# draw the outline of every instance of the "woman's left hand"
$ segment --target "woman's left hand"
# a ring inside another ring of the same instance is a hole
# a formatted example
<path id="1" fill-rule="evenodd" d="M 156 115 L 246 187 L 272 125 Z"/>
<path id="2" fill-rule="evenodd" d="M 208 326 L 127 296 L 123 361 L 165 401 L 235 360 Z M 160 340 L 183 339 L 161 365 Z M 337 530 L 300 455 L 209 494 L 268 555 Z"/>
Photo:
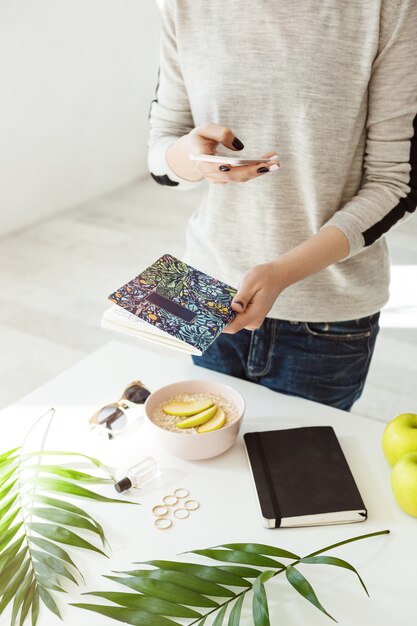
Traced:
<path id="1" fill-rule="evenodd" d="M 237 292 L 232 302 L 232 307 L 238 314 L 234 320 L 222 332 L 234 333 L 244 328 L 251 330 L 259 328 L 281 292 L 287 287 L 327 267 L 348 257 L 350 248 L 348 238 L 337 226 L 324 226 L 315 234 L 285 253 L 270 262 L 255 266 L 244 275 Z"/>
<path id="2" fill-rule="evenodd" d="M 279 295 L 285 287 L 284 281 L 280 280 L 277 263 L 271 262 L 255 266 L 245 273 L 234 298 L 232 302 L 232 309 L 239 313 L 230 324 L 224 328 L 223 332 L 228 333 L 235 333 L 244 328 L 251 330 L 259 328 Z"/>

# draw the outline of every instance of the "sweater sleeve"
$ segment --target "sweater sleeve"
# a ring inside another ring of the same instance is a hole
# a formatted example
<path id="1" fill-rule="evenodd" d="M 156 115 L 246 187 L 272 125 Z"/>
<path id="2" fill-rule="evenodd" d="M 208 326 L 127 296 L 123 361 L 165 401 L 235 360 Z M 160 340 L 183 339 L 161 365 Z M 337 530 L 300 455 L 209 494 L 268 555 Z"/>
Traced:
<path id="1" fill-rule="evenodd" d="M 363 181 L 358 193 L 335 213 L 324 226 L 337 226 L 346 236 L 350 245 L 349 257 L 354 256 L 364 248 L 373 244 L 394 226 L 407 218 L 415 211 L 417 201 L 417 2 L 413 0 L 386 0 L 382 6 L 379 49 L 373 64 L 369 86 L 366 148 Z"/>
<path id="2" fill-rule="evenodd" d="M 175 3 L 171 0 L 164 0 L 161 4 L 160 64 L 158 83 L 156 90 L 155 98 L 151 104 L 149 119 L 150 123 L 150 135 L 148 143 L 148 167 L 153 179 L 160 184 L 178 188 L 184 190 L 198 186 L 201 181 L 193 182 L 183 179 L 174 173 L 168 165 L 166 158 L 166 153 L 169 147 L 180 137 L 188 133 L 194 128 L 194 124 L 186 88 L 183 79 L 176 40 L 175 19 Z"/>

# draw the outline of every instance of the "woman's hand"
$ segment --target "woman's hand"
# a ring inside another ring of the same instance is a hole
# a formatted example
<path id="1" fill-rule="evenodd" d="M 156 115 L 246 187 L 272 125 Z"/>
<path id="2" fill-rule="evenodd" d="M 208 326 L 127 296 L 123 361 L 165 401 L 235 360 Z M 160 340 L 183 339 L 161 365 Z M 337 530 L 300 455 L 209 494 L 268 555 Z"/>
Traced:
<path id="1" fill-rule="evenodd" d="M 338 228 L 334 226 L 324 226 L 315 234 L 295 247 L 270 262 L 255 266 L 248 271 L 244 275 L 232 303 L 232 308 L 239 314 L 222 332 L 234 333 L 244 328 L 251 330 L 259 328 L 281 292 L 289 286 L 327 267 L 348 257 L 350 249 L 349 242 L 346 235 Z"/>
<path id="2" fill-rule="evenodd" d="M 255 266 L 245 273 L 232 303 L 232 309 L 239 313 L 234 320 L 222 331 L 226 333 L 234 333 L 244 328 L 250 330 L 254 330 L 260 327 L 279 295 L 287 285 L 280 273 L 277 262 L 271 262 Z"/>
<path id="3" fill-rule="evenodd" d="M 200 161 L 194 161 L 189 158 L 189 154 L 214 154 L 220 143 L 233 151 L 241 151 L 244 147 L 243 143 L 236 137 L 231 129 L 211 122 L 197 127 L 170 146 L 166 156 L 168 164 L 172 171 L 180 177 L 190 181 L 197 181 L 204 178 L 210 182 L 219 184 L 245 182 L 262 175 L 279 169 L 278 155 L 273 151 L 264 154 L 265 162 L 256 165 L 234 166 L 227 164 L 219 164 Z"/>

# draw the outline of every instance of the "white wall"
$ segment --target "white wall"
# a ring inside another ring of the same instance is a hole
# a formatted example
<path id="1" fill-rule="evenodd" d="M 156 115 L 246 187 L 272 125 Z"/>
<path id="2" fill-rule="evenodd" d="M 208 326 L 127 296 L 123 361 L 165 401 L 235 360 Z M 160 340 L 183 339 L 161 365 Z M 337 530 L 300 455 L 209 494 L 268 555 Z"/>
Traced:
<path id="1" fill-rule="evenodd" d="M 123 185 L 146 172 L 146 151 L 148 109 L 156 87 L 158 62 L 158 10 L 154 0 L 0 0 L 0 235 Z"/>

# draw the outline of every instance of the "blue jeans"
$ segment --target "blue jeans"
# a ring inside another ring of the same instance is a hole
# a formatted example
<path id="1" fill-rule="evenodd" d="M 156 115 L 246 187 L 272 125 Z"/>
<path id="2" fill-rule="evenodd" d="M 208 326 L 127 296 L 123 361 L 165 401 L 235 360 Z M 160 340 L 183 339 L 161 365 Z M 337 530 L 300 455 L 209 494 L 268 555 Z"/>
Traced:
<path id="1" fill-rule="evenodd" d="M 263 385 L 271 389 L 285 394 L 298 396 L 348 411 L 362 393 L 379 329 L 379 313 L 352 321 L 321 323 L 293 322 L 267 318 L 259 329 L 252 331 L 244 329 L 235 334 L 221 334 L 202 356 L 192 357 L 195 364 Z"/>

